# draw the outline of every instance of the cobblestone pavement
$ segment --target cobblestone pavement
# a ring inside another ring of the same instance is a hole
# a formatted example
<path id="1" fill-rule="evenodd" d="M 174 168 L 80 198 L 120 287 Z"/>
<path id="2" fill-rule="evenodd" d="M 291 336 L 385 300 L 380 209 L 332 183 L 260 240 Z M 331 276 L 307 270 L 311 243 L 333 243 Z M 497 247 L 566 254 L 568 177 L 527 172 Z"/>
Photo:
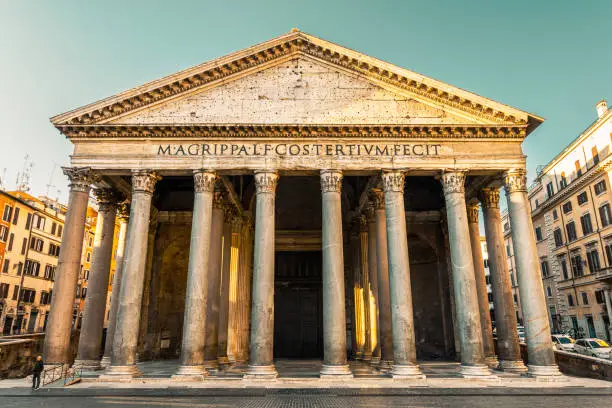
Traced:
<path id="1" fill-rule="evenodd" d="M 374 408 L 380 407 L 411 408 L 425 407 L 430 408 L 444 407 L 503 408 L 507 407 L 518 408 L 534 408 L 543 407 L 550 408 L 565 407 L 596 408 L 610 407 L 610 396 L 540 396 L 536 395 L 526 396 L 430 396 L 354 397 L 315 396 L 301 395 L 256 397 L 201 397 L 197 398 L 169 397 L 121 397 L 117 396 L 83 397 L 54 397 L 42 396 L 2 398 L 1 407 L 19 408 L 24 407 L 47 407 L 51 408 L 68 407 L 117 408 L 167 407 L 176 408 L 188 407 L 197 408 L 203 407 L 262 408 L 321 408 L 325 407 L 336 408 L 359 408 L 363 407 Z"/>

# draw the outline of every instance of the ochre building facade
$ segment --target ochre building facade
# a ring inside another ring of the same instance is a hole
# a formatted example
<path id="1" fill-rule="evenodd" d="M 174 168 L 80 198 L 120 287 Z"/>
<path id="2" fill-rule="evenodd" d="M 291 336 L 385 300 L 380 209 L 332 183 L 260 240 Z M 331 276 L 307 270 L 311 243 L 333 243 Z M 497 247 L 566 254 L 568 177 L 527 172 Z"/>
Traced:
<path id="1" fill-rule="evenodd" d="M 53 124 L 75 145 L 70 168 L 64 169 L 71 182 L 70 202 L 45 348 L 46 363 L 65 362 L 70 332 L 66 311 L 72 305 L 87 199 L 93 185 L 100 203 L 97 226 L 102 242 L 94 251 L 77 363 L 94 368 L 105 367 L 105 378 L 131 378 L 139 375 L 136 359 L 180 358 L 177 378 L 203 379 L 229 364 L 245 363 L 245 378 L 276 378 L 275 358 L 321 358 L 321 378 L 352 377 L 347 360 L 355 358 L 370 362 L 399 380 L 423 378 L 417 361 L 431 359 L 460 359 L 462 376 L 492 377 L 491 367 L 554 379 L 560 375 L 555 364 L 526 187 L 525 159 L 520 142 L 543 121 L 538 117 L 367 56 L 296 30 L 271 40 L 52 118 Z M 526 368 L 521 359 L 499 211 L 499 188 L 506 188 L 516 246 L 517 274 L 526 325 L 529 360 Z M 102 329 L 112 236 L 103 232 L 118 216 L 122 220 L 108 332 L 101 361 Z M 479 202 L 483 208 L 498 337 L 498 354 L 494 350 L 478 224 Z"/>

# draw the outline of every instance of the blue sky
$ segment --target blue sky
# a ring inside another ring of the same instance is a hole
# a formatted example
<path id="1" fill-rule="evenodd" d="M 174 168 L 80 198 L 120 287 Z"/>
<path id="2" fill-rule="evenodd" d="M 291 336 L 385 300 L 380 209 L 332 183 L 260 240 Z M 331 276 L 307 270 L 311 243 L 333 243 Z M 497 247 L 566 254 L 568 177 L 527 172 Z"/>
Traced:
<path id="1" fill-rule="evenodd" d="M 523 146 L 532 177 L 537 166 L 550 160 L 596 118 L 595 103 L 604 97 L 612 103 L 610 28 L 612 18 L 612 1 L 573 1 L 549 0 L 529 1 L 363 1 L 359 0 L 295 1 L 291 0 L 227 1 L 186 1 L 122 0 L 90 1 L 0 0 L 0 176 L 6 167 L 6 187 L 12 189 L 26 153 L 33 159 L 32 193 L 44 194 L 51 179 L 50 195 L 67 198 L 67 181 L 57 166 L 67 164 L 72 146 L 48 121 L 52 116 L 179 70 L 229 53 L 287 32 L 294 27 L 328 40 L 546 118 L 546 122 L 526 140 Z"/>

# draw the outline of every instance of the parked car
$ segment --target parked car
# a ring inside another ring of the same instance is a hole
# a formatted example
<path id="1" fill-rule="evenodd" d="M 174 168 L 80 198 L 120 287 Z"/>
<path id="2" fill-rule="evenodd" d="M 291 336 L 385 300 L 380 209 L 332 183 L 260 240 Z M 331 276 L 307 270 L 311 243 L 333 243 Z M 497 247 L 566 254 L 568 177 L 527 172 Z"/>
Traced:
<path id="1" fill-rule="evenodd" d="M 612 349 L 608 343 L 603 340 L 596 338 L 587 338 L 576 340 L 574 346 L 574 351 L 577 353 L 589 356 L 601 358 L 606 359 L 610 359 Z"/>
<path id="2" fill-rule="evenodd" d="M 552 334 L 552 340 L 553 344 L 556 350 L 569 351 L 574 351 L 575 340 L 568 335 L 558 334 Z"/>
<path id="3" fill-rule="evenodd" d="M 525 333 L 525 328 L 522 326 L 517 326 L 517 329 L 520 343 L 524 343 L 526 342 Z"/>

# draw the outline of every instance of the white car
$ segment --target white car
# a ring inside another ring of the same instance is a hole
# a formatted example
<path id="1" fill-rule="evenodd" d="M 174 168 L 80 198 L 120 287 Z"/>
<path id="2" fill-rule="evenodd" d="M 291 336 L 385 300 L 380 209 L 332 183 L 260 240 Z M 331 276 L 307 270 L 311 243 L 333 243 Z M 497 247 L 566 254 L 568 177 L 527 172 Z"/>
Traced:
<path id="1" fill-rule="evenodd" d="M 577 353 L 589 356 L 605 359 L 610 359 L 611 351 L 612 349 L 608 343 L 603 340 L 595 338 L 587 338 L 576 340 L 574 346 L 574 351 Z"/>
<path id="2" fill-rule="evenodd" d="M 525 343 L 526 341 L 525 332 L 525 328 L 522 326 L 517 326 L 517 330 L 520 344 L 521 343 Z"/>
<path id="3" fill-rule="evenodd" d="M 567 335 L 557 334 L 553 334 L 552 337 L 553 344 L 556 350 L 567 351 L 574 351 L 574 347 L 575 341 L 574 339 Z"/>

